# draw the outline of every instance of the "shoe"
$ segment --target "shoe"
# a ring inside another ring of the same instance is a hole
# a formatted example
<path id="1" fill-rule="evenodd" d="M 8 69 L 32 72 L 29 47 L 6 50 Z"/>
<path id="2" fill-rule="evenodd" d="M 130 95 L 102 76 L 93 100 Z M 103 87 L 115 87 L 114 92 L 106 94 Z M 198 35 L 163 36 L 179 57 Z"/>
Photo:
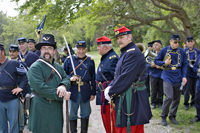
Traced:
<path id="1" fill-rule="evenodd" d="M 189 121 L 194 122 L 199 122 L 200 120 L 199 118 L 195 117 L 195 119 Z"/>
<path id="2" fill-rule="evenodd" d="M 151 109 L 155 109 L 157 107 L 155 105 L 151 105 Z"/>
<path id="3" fill-rule="evenodd" d="M 164 126 L 167 126 L 167 123 L 166 118 L 162 118 L 161 120 L 161 124 Z"/>
<path id="4" fill-rule="evenodd" d="M 185 110 L 188 110 L 189 108 L 189 106 L 187 105 L 185 105 Z"/>
<path id="5" fill-rule="evenodd" d="M 189 105 L 193 108 L 195 108 L 195 105 L 193 104 Z"/>
<path id="6" fill-rule="evenodd" d="M 158 105 L 160 110 L 161 108 L 162 110 L 162 105 Z"/>
<path id="7" fill-rule="evenodd" d="M 23 133 L 23 131 L 18 132 L 21 133 Z"/>
<path id="8" fill-rule="evenodd" d="M 174 124 L 179 124 L 175 117 L 169 117 L 170 121 Z"/>

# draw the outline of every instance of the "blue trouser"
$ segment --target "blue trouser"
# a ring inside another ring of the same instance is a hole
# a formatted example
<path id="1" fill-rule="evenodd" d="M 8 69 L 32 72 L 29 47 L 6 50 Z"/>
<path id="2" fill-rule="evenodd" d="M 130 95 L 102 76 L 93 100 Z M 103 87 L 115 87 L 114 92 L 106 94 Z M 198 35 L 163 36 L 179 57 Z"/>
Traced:
<path id="1" fill-rule="evenodd" d="M 19 100 L 17 99 L 15 99 L 4 103 L 0 101 L 0 133 L 8 133 L 8 122 L 6 121 L 9 121 L 10 133 L 19 133 L 19 125 L 18 121 L 19 107 Z"/>
<path id="2" fill-rule="evenodd" d="M 200 91 L 197 87 L 195 94 L 195 99 L 194 100 L 197 114 L 196 116 L 199 120 L 200 118 Z"/>
<path id="3" fill-rule="evenodd" d="M 90 101 L 88 101 L 85 103 L 83 103 L 81 94 L 79 93 L 77 100 L 77 102 L 75 102 L 71 100 L 69 100 L 69 111 L 70 109 L 69 114 L 69 120 L 74 120 L 78 119 L 78 118 L 77 114 L 78 110 L 80 104 L 80 114 L 81 118 L 88 119 L 89 119 L 89 116 L 91 113 Z"/>

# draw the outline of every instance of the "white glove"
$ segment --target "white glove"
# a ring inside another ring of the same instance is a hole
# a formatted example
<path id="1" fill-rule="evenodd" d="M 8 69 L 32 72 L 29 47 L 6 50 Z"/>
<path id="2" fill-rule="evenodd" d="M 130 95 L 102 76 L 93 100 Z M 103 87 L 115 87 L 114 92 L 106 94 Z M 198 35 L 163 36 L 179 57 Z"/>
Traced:
<path id="1" fill-rule="evenodd" d="M 108 94 L 111 87 L 112 86 L 108 86 L 107 88 L 106 86 L 104 93 L 106 101 L 107 99 L 110 103 L 110 98 L 109 94 Z"/>

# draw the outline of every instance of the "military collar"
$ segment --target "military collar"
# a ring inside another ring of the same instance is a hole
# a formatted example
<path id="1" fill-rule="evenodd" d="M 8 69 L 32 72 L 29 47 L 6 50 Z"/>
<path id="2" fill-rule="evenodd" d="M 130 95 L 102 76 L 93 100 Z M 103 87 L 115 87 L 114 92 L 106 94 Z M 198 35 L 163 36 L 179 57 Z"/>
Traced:
<path id="1" fill-rule="evenodd" d="M 23 55 L 22 54 L 21 50 L 20 53 L 23 57 L 24 56 L 27 54 L 28 54 L 29 51 L 27 50 L 25 54 Z"/>
<path id="2" fill-rule="evenodd" d="M 87 56 L 86 54 L 83 58 L 79 58 L 75 53 L 75 59 L 80 60 L 84 60 Z"/>
<path id="3" fill-rule="evenodd" d="M 32 52 L 36 52 L 37 50 L 36 48 L 34 51 L 30 51 Z"/>
<path id="4" fill-rule="evenodd" d="M 132 42 L 130 43 L 125 47 L 121 49 L 121 54 L 123 54 L 129 49 L 133 48 L 134 45 L 136 45 Z"/>
<path id="5" fill-rule="evenodd" d="M 49 62 L 48 63 L 53 65 L 55 61 L 54 57 L 52 63 L 50 63 L 50 62 L 45 60 L 40 56 L 39 58 L 45 61 L 45 62 Z"/>
<path id="6" fill-rule="evenodd" d="M 101 61 L 108 55 L 114 51 L 113 48 L 109 50 L 106 54 L 102 55 L 101 60 Z"/>
<path id="7" fill-rule="evenodd" d="M 6 57 L 6 60 L 2 63 L 0 63 L 0 66 L 5 64 L 9 59 Z"/>
<path id="8" fill-rule="evenodd" d="M 170 47 L 169 45 L 169 49 L 174 52 L 178 52 L 176 51 L 179 50 L 179 46 L 177 49 L 172 49 L 171 45 Z"/>

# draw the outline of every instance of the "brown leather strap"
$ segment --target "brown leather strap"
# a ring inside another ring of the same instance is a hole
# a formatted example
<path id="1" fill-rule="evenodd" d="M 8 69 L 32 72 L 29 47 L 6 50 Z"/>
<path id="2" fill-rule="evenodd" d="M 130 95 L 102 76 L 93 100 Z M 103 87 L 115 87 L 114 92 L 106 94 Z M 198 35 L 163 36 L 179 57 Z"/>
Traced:
<path id="1" fill-rule="evenodd" d="M 76 66 L 75 70 L 88 58 L 88 56 L 77 66 Z M 69 74 L 71 75 L 74 71 L 73 71 Z"/>

